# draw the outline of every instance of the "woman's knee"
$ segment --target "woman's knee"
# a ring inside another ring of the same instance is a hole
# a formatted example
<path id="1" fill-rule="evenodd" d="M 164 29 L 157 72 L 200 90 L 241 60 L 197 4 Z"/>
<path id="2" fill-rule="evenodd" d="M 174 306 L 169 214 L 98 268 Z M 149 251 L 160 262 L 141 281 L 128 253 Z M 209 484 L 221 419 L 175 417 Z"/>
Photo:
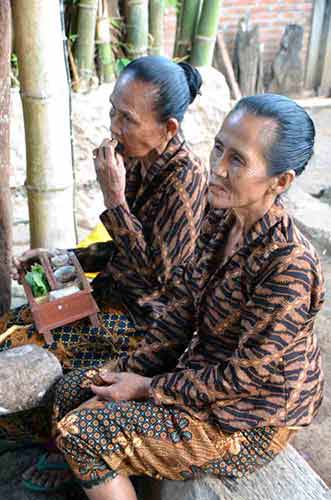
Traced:
<path id="1" fill-rule="evenodd" d="M 90 390 L 91 378 L 96 370 L 90 369 L 89 370 L 83 369 L 77 369 L 70 372 L 60 379 L 55 386 L 54 403 L 54 411 L 56 416 L 56 420 L 58 421 L 63 418 L 66 414 L 74 409 L 86 400 L 90 399 L 93 395 L 92 391 Z"/>

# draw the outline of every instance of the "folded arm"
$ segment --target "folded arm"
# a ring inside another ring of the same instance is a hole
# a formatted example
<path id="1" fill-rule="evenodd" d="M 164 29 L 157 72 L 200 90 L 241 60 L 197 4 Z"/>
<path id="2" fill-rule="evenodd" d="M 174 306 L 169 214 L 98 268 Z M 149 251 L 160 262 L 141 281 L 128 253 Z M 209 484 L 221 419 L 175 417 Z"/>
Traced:
<path id="1" fill-rule="evenodd" d="M 260 394 L 273 371 L 284 354 L 300 337 L 304 329 L 313 319 L 323 301 L 323 287 L 319 281 L 318 275 L 311 267 L 309 256 L 306 260 L 300 256 L 291 258 L 290 262 L 286 261 L 289 253 L 285 250 L 283 257 L 279 256 L 269 273 L 258 283 L 242 312 L 241 334 L 237 349 L 225 364 L 211 364 L 200 370 L 186 369 L 153 377 L 151 393 L 157 403 L 173 405 L 187 405 L 197 410 L 216 405 L 220 407 L 228 405 L 230 401 L 239 400 L 247 396 Z"/>

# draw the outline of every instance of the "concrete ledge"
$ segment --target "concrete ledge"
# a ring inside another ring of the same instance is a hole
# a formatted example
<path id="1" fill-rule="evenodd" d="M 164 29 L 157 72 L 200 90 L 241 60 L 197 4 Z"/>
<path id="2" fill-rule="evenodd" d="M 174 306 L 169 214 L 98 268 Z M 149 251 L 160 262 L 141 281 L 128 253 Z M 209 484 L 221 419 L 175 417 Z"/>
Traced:
<path id="1" fill-rule="evenodd" d="M 303 233 L 316 244 L 320 253 L 331 255 L 331 208 L 327 203 L 323 203 L 306 192 L 294 183 L 291 188 L 284 197 L 284 201 L 289 211 L 294 217 L 298 226 Z"/>
<path id="2" fill-rule="evenodd" d="M 216 478 L 212 476 L 207 476 L 191 481 L 159 481 L 143 478 L 139 478 L 136 486 L 139 500 L 263 500 L 326 500 L 331 498 L 330 493 L 326 485 L 301 456 L 292 446 L 288 446 L 286 450 L 278 456 L 269 464 L 247 478 L 239 481 L 230 488 L 226 487 Z"/>

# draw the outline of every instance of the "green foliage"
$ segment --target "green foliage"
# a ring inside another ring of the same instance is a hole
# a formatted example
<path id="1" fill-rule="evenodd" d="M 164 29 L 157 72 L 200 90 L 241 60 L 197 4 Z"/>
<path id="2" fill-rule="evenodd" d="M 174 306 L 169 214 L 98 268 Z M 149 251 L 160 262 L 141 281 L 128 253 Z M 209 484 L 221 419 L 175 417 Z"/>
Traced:
<path id="1" fill-rule="evenodd" d="M 75 42 L 78 36 L 78 34 L 70 33 L 68 37 L 69 37 L 69 40 L 73 43 Z"/>
<path id="2" fill-rule="evenodd" d="M 177 9 L 178 5 L 178 0 L 165 0 L 165 7 L 167 8 L 172 7 Z"/>
<path id="3" fill-rule="evenodd" d="M 120 58 L 116 60 L 115 69 L 116 75 L 118 76 L 125 67 L 130 63 L 130 59 L 124 58 Z"/>
<path id="4" fill-rule="evenodd" d="M 36 263 L 32 265 L 30 271 L 26 273 L 25 278 L 27 282 L 30 286 L 34 297 L 40 297 L 46 295 L 50 289 L 49 283 L 48 283 L 44 269 L 41 265 Z"/>

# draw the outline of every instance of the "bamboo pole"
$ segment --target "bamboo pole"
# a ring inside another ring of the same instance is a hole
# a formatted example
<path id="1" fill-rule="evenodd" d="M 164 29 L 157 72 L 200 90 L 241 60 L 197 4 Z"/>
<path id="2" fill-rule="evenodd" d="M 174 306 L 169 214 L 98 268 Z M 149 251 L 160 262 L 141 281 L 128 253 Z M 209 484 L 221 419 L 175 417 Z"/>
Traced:
<path id="1" fill-rule="evenodd" d="M 134 59 L 147 54 L 148 42 L 148 0 L 128 0 L 127 5 L 127 48 L 128 56 L 132 59 Z"/>
<path id="2" fill-rule="evenodd" d="M 75 55 L 80 81 L 79 90 L 84 91 L 89 90 L 92 81 L 94 64 L 95 42 L 96 18 L 97 14 L 98 0 L 80 0 L 79 5 L 77 27 L 77 41 L 75 47 Z"/>
<path id="3" fill-rule="evenodd" d="M 182 58 L 190 55 L 193 40 L 197 23 L 198 15 L 199 17 L 200 0 L 183 0 L 182 13 L 180 17 L 180 25 L 178 33 L 178 39 L 176 43 L 176 48 L 175 57 Z"/>
<path id="4" fill-rule="evenodd" d="M 111 40 L 109 19 L 108 6 L 107 2 L 104 0 L 99 0 L 97 21 L 96 26 L 96 39 L 98 50 L 98 55 L 100 78 L 102 82 L 109 83 L 115 79 L 114 63 L 114 59 L 111 46 Z"/>
<path id="5" fill-rule="evenodd" d="M 164 31 L 164 11 L 165 7 L 164 0 L 149 0 L 149 31 L 151 43 L 149 49 L 149 54 L 154 55 L 163 55 Z"/>
<path id="6" fill-rule="evenodd" d="M 1 0 L 0 5 L 0 113 L 0 176 L 1 180 L 0 185 L 0 317 L 10 309 L 11 293 L 10 268 L 11 264 L 12 240 L 11 205 L 11 200 L 9 179 L 10 177 L 9 132 L 10 122 L 9 118 L 10 108 L 10 67 L 11 45 L 11 19 L 10 0 Z"/>
<path id="7" fill-rule="evenodd" d="M 177 0 L 176 3 L 176 24 L 175 39 L 173 53 L 173 58 L 177 58 L 178 49 L 178 45 L 180 37 L 182 19 L 183 9 L 183 0 Z"/>
<path id="8" fill-rule="evenodd" d="M 204 0 L 197 32 L 194 39 L 190 63 L 196 66 L 210 66 L 212 63 L 213 54 L 215 45 L 219 17 L 221 4 L 221 0 Z"/>
<path id="9" fill-rule="evenodd" d="M 61 28 L 60 3 L 41 0 L 12 0 L 12 5 L 21 87 L 21 96 L 23 104 L 27 157 L 27 176 L 26 185 L 29 206 L 31 247 L 71 247 L 75 242 L 73 207 L 73 174 L 70 135 L 69 91 L 63 49 L 63 40 Z"/>

